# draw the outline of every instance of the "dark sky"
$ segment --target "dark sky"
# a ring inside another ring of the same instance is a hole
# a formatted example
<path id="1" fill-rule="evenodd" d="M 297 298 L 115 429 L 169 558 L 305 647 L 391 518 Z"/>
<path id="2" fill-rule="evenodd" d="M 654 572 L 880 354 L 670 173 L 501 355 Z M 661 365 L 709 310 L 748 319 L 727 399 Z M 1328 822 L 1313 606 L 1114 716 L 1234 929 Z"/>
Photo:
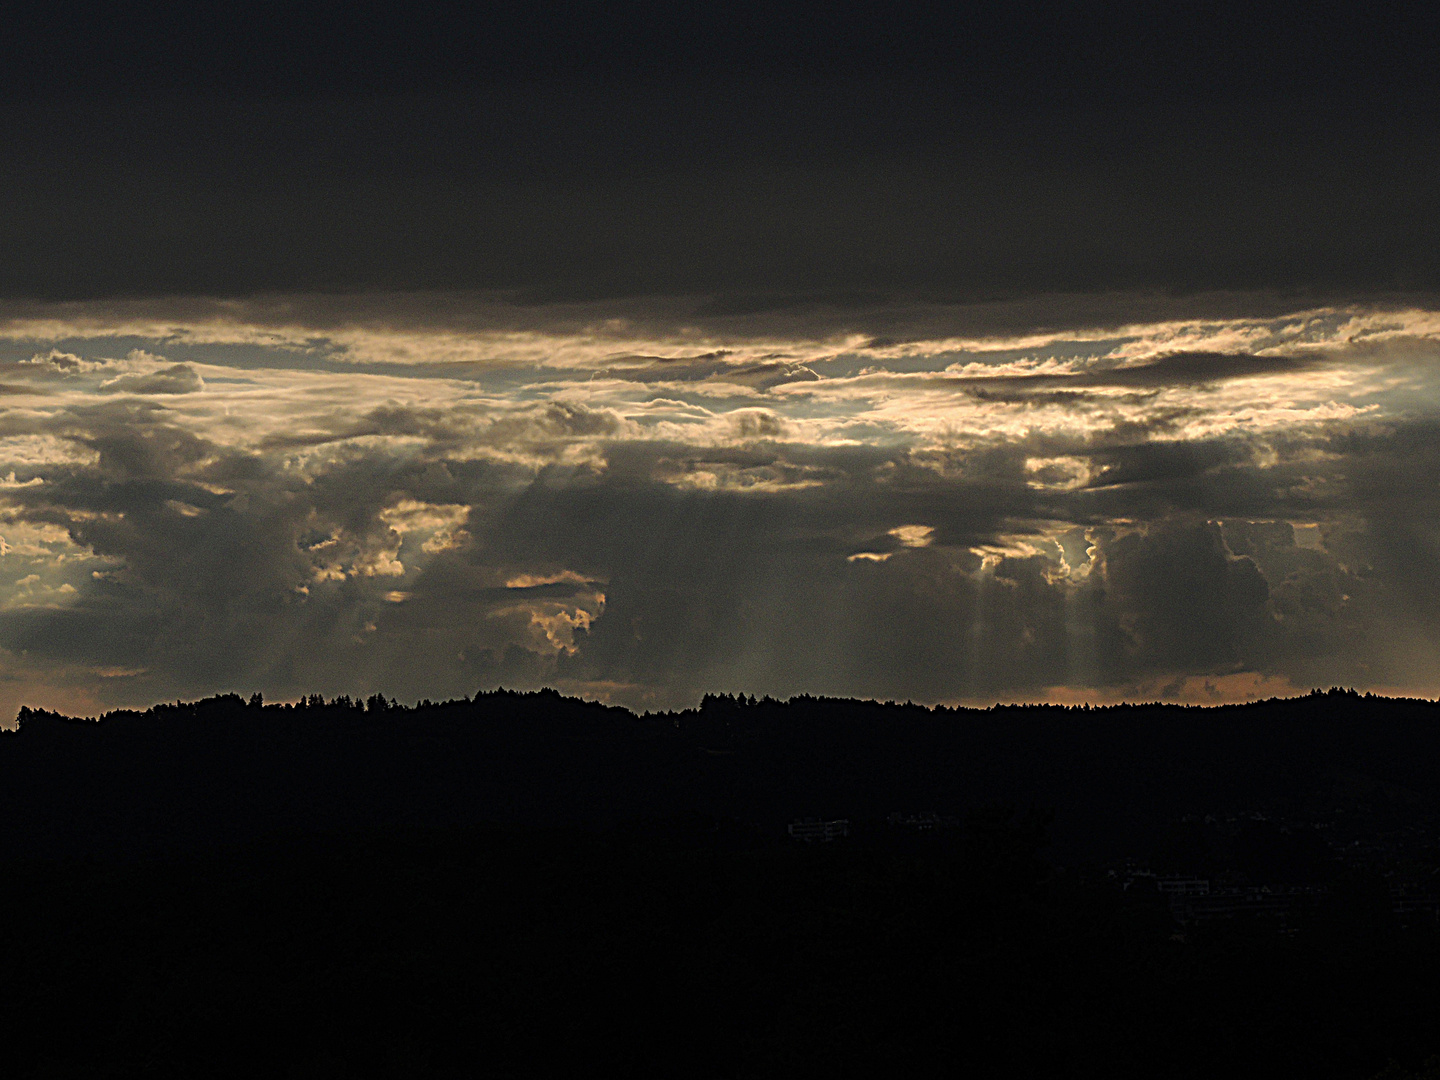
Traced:
<path id="1" fill-rule="evenodd" d="M 2 292 L 41 297 L 373 289 L 519 289 L 543 298 L 712 293 L 753 295 L 918 293 L 948 301 L 1036 291 L 1278 289 L 1323 293 L 1431 289 L 1437 284 L 1437 17 L 1429 5 L 1258 13 L 1244 5 L 927 5 L 925 12 L 887 5 L 506 5 L 429 13 L 361 6 L 183 4 L 136 16 L 122 8 L 36 8 L 0 44 L 5 140 Z"/>
<path id="2" fill-rule="evenodd" d="M 0 55 L 0 698 L 83 711 L 217 691 L 438 696 L 541 683 L 642 707 L 690 703 L 706 690 L 837 693 L 934 701 L 1232 699 L 1336 683 L 1433 695 L 1440 686 L 1440 502 L 1434 482 L 1440 454 L 1440 73 L 1434 5 L 1263 10 L 1252 6 L 555 5 L 449 9 L 184 4 L 150 10 L 40 5 L 6 23 Z"/>

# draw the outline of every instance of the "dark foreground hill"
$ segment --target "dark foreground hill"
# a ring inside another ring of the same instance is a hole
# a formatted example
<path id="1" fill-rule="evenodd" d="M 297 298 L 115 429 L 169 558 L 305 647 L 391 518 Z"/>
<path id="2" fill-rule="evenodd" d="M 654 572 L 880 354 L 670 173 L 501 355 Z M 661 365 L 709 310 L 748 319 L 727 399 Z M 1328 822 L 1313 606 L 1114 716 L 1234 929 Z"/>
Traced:
<path id="1" fill-rule="evenodd" d="M 551 694 L 498 694 L 411 709 L 338 703 L 259 707 L 231 696 L 81 722 L 31 711 L 0 744 L 0 1066 L 6 1076 L 126 1077 L 841 1076 L 1286 1077 L 1405 1080 L 1440 1048 L 1440 905 L 1425 906 L 1437 869 L 1433 808 L 1440 792 L 1436 706 L 1333 693 L 1233 709 L 1005 709 L 958 712 L 835 701 L 758 702 L 712 697 L 700 710 L 644 718 Z M 830 843 L 791 842 L 784 825 L 804 814 L 849 817 L 850 836 Z M 1213 919 L 1165 898 L 1165 873 L 1208 879 Z"/>

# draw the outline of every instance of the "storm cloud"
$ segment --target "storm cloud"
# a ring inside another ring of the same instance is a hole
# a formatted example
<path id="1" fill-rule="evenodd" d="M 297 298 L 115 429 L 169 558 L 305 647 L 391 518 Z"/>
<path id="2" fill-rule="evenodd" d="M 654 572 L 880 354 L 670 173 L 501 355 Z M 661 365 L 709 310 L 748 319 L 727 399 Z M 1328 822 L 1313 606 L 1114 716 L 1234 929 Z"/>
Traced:
<path id="1" fill-rule="evenodd" d="M 244 5 L 76 16 L 60 3 L 17 16 L 0 48 L 0 124 L 3 130 L 0 296 L 59 299 L 504 289 L 538 302 L 705 296 L 711 313 L 759 313 L 819 299 L 847 306 L 914 295 L 953 304 L 1050 293 L 1278 291 L 1314 304 L 1439 287 L 1436 20 L 1425 8 L 1332 7 L 1305 21 L 1259 7 L 911 6 L 574 4 L 429 10 Z"/>
<path id="2" fill-rule="evenodd" d="M 474 297 L 476 326 L 331 322 L 267 324 L 266 306 L 228 305 L 223 320 L 156 304 L 31 306 L 10 321 L 0 362 L 16 389 L 0 419 L 1 566 L 0 637 L 12 697 L 94 707 L 234 688 L 282 697 L 308 692 L 438 696 L 544 685 L 646 708 L 690 703 L 705 691 L 841 694 L 937 701 L 1154 697 L 1217 701 L 1331 683 L 1428 692 L 1437 678 L 1440 430 L 1435 363 L 1440 317 L 1422 308 L 1333 308 L 1013 335 L 975 330 L 973 312 L 955 311 L 955 329 L 880 343 L 842 310 L 803 333 L 770 323 L 697 325 L 662 303 L 645 318 L 576 326 L 572 308 L 506 310 L 503 298 Z M 933 329 L 943 308 L 902 317 Z"/>

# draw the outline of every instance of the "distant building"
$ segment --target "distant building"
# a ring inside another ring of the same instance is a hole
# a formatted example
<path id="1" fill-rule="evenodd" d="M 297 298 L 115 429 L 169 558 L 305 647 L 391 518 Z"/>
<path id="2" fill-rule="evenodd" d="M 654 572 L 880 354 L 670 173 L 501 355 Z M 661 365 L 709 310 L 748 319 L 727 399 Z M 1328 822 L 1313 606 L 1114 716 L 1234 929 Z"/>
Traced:
<path id="1" fill-rule="evenodd" d="M 825 821 L 815 818 L 807 818 L 802 820 L 797 820 L 788 826 L 789 834 L 794 840 L 804 842 L 829 842 L 849 836 L 850 823 L 848 819 Z"/>
<path id="2" fill-rule="evenodd" d="M 1156 874 L 1147 867 L 1135 864 L 1128 860 L 1125 868 L 1118 873 L 1112 870 L 1112 875 L 1123 879 L 1122 889 L 1126 891 L 1151 892 L 1155 891 Z"/>
<path id="3" fill-rule="evenodd" d="M 1440 892 L 1435 886 L 1416 883 L 1399 883 L 1391 886 L 1392 910 L 1405 924 L 1417 924 L 1423 922 L 1440 922 Z"/>
<path id="4" fill-rule="evenodd" d="M 1208 895 L 1210 891 L 1210 883 L 1208 879 L 1173 877 L 1156 879 L 1156 888 L 1161 894 L 1173 897 L 1180 896 L 1199 896 Z"/>
<path id="5" fill-rule="evenodd" d="M 920 832 L 928 832 L 935 831 L 947 824 L 936 812 L 923 812 L 912 814 L 904 814 L 897 811 L 888 815 L 886 823 L 893 827 L 901 827 Z"/>
<path id="6" fill-rule="evenodd" d="M 1311 903 L 1325 890 L 1314 887 L 1271 888 L 1266 886 L 1225 889 L 1203 894 L 1171 894 L 1170 905 L 1173 916 L 1183 925 L 1241 916 L 1266 916 L 1279 920 L 1282 924 L 1297 905 Z"/>

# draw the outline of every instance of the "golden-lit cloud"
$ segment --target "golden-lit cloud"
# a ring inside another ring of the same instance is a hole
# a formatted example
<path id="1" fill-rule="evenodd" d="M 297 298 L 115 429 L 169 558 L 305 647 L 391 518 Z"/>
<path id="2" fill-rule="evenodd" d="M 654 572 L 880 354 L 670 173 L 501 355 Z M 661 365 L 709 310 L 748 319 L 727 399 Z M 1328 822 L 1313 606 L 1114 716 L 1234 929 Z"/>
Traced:
<path id="1" fill-rule="evenodd" d="M 313 690 L 436 693 L 488 684 L 593 686 L 646 703 L 686 701 L 707 688 L 893 694 L 947 701 L 987 695 L 1111 695 L 1142 686 L 1191 697 L 1314 681 L 1436 685 L 1435 651 L 1390 648 L 1393 639 L 1440 642 L 1440 623 L 1423 603 L 1434 568 L 1431 465 L 1440 462 L 1440 314 L 1422 306 L 1192 314 L 1143 298 L 1055 299 L 1049 320 L 1014 309 L 925 305 L 718 317 L 678 302 L 548 305 L 460 295 L 13 305 L 0 321 L 0 659 L 26 686 L 63 677 L 99 702 L 255 684 L 272 694 Z"/>

